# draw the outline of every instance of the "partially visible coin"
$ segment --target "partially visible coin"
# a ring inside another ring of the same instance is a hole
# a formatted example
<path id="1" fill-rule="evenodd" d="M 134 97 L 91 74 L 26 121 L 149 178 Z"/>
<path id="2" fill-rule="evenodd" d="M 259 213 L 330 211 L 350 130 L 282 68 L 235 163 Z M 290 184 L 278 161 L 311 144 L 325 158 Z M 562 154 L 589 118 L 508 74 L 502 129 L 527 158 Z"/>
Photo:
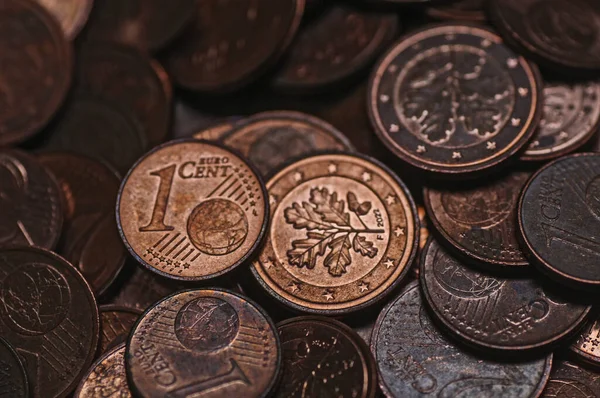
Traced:
<path id="1" fill-rule="evenodd" d="M 552 370 L 550 379 L 542 395 L 542 398 L 594 398 L 600 396 L 600 378 L 598 374 L 588 370 L 572 362 L 561 360 L 563 361 L 555 361 Z"/>
<path id="2" fill-rule="evenodd" d="M 276 397 L 341 397 L 374 398 L 377 391 L 377 373 L 375 364 L 367 345 L 352 329 L 338 321 L 322 317 L 297 317 L 282 322 L 277 325 L 283 351 L 283 370 L 282 379 L 275 392 Z"/>
<path id="3" fill-rule="evenodd" d="M 517 153 L 532 137 L 542 112 L 541 80 L 537 68 L 505 46 L 500 37 L 489 30 L 469 25 L 445 24 L 422 29 L 403 38 L 382 59 L 371 78 L 368 103 L 371 120 L 376 132 L 385 145 L 402 160 L 427 171 L 456 175 L 478 173 L 498 165 Z"/>
<path id="4" fill-rule="evenodd" d="M 431 238 L 425 249 L 420 276 L 424 296 L 433 313 L 446 329 L 462 341 L 476 348 L 502 351 L 506 353 L 550 346 L 574 333 L 583 322 L 591 307 L 566 300 L 546 290 L 534 279 L 506 279 L 484 274 L 468 267 L 451 256 Z"/>
<path id="5" fill-rule="evenodd" d="M 71 82 L 72 64 L 72 50 L 56 20 L 43 7 L 33 0 L 1 0 L 0 5 L 0 63 L 3 67 L 0 83 L 0 146 L 23 141 L 37 132 L 49 122 L 64 101 Z"/>
<path id="6" fill-rule="evenodd" d="M 8 398 L 29 398 L 29 384 L 24 366 L 18 354 L 8 342 L 0 337 L 0 396 Z"/>
<path id="7" fill-rule="evenodd" d="M 590 320 L 578 337 L 569 347 L 571 351 L 577 355 L 577 357 L 591 365 L 596 367 L 600 367 L 600 319 L 596 313 Z"/>
<path id="8" fill-rule="evenodd" d="M 85 25 L 92 9 L 93 4 L 93 0 L 37 0 L 37 2 L 43 5 L 59 22 L 66 37 L 70 39 L 74 39 Z"/>
<path id="9" fill-rule="evenodd" d="M 459 0 L 451 2 L 449 5 L 432 6 L 425 9 L 427 15 L 433 18 L 443 20 L 458 20 L 478 22 L 482 22 L 486 20 L 486 16 L 484 10 L 485 0 Z"/>
<path id="10" fill-rule="evenodd" d="M 241 264 L 250 257 L 262 241 L 268 221 L 268 204 L 266 191 L 261 178 L 254 169 L 236 154 L 225 148 L 207 141 L 180 140 L 170 142 L 156 148 L 140 159 L 132 168 L 122 184 L 117 205 L 117 218 L 122 238 L 132 255 L 145 267 L 163 276 L 178 280 L 197 281 L 219 276 Z"/>
<path id="11" fill-rule="evenodd" d="M 53 250 L 59 240 L 63 223 L 63 212 L 60 189 L 55 179 L 42 165 L 38 160 L 23 152 L 17 150 L 3 149 L 0 153 L 0 246 L 13 245 L 30 245 Z"/>
<path id="12" fill-rule="evenodd" d="M 404 184 L 386 167 L 370 158 L 347 154 L 324 154 L 302 159 L 285 167 L 271 178 L 267 184 L 271 206 L 271 222 L 269 234 L 261 252 L 251 269 L 258 282 L 278 301 L 298 311 L 320 314 L 335 315 L 356 311 L 382 300 L 406 276 L 416 253 L 418 244 L 418 224 L 414 202 Z"/>
<path id="13" fill-rule="evenodd" d="M 371 349 L 375 357 L 379 373 L 379 383 L 386 397 L 395 398 L 423 397 L 500 398 L 506 397 L 519 398 L 537 398 L 548 381 L 552 362 L 552 353 L 539 359 L 512 363 L 508 362 L 504 363 L 481 357 L 463 349 L 447 338 L 432 321 L 426 309 L 416 280 L 406 287 L 380 314 L 372 336 Z"/>
<path id="14" fill-rule="evenodd" d="M 417 208 L 420 229 L 419 232 L 419 244 L 418 253 L 413 263 L 412 267 L 412 276 L 418 278 L 420 268 L 421 254 L 426 244 L 430 234 L 429 227 L 430 222 L 428 216 L 424 207 L 419 204 Z"/>
<path id="15" fill-rule="evenodd" d="M 132 397 L 127 381 L 124 356 L 125 352 L 125 344 L 123 343 L 105 354 L 92 365 L 88 373 L 82 379 L 77 390 L 74 395 L 75 398 L 103 398 L 107 397 L 122 398 L 128 398 Z"/>
<path id="16" fill-rule="evenodd" d="M 160 397 L 180 398 L 201 395 L 205 397 L 267 397 L 278 379 L 281 363 L 281 347 L 275 326 L 260 307 L 242 296 L 222 290 L 199 289 L 180 292 L 163 299 L 148 310 L 136 325 L 127 344 L 126 353 L 126 367 L 131 388 L 139 395 L 147 398 Z"/>
<path id="17" fill-rule="evenodd" d="M 126 341 L 133 326 L 143 312 L 137 309 L 113 305 L 104 305 L 99 307 L 100 315 L 100 341 L 99 352 L 103 354 L 122 343 Z"/>
<path id="18" fill-rule="evenodd" d="M 193 134 L 194 138 L 202 140 L 206 140 L 219 141 L 225 136 L 233 129 L 235 125 L 235 121 L 231 120 L 232 121 L 226 121 L 213 125 L 210 127 L 199 131 Z"/>
<path id="19" fill-rule="evenodd" d="M 73 390 L 90 365 L 97 347 L 99 322 L 97 305 L 90 287 L 83 277 L 74 267 L 58 256 L 48 251 L 31 247 L 15 247 L 0 251 L 0 335 L 13 345 L 24 361 L 30 386 L 30 396 L 48 398 L 63 397 Z"/>

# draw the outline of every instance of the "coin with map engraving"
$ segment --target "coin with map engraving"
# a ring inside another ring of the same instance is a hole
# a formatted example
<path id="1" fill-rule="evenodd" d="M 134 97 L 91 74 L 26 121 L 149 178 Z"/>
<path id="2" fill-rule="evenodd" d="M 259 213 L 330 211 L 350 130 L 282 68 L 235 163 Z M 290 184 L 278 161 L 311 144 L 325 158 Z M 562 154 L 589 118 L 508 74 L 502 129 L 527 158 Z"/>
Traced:
<path id="1" fill-rule="evenodd" d="M 70 39 L 74 39 L 85 25 L 91 12 L 94 1 L 92 0 L 35 0 L 45 7 L 59 22 L 66 37 Z"/>
<path id="2" fill-rule="evenodd" d="M 103 305 L 99 307 L 100 317 L 100 334 L 99 351 L 102 355 L 116 346 L 126 341 L 133 326 L 139 318 L 142 312 L 141 310 L 115 305 Z"/>
<path id="3" fill-rule="evenodd" d="M 198 289 L 178 292 L 159 301 L 146 311 L 134 327 L 127 343 L 125 358 L 129 383 L 136 396 L 151 398 L 180 398 L 196 396 L 208 397 L 242 397 L 255 398 L 269 396 L 278 379 L 281 366 L 281 347 L 276 328 L 264 310 L 248 299 L 235 293 L 218 289 Z M 148 372 L 149 367 L 155 370 Z"/>
<path id="4" fill-rule="evenodd" d="M 600 397 L 600 375 L 597 373 L 580 366 L 575 363 L 564 360 L 557 360 L 553 365 L 551 375 L 546 387 L 541 397 L 544 398 L 593 398 Z"/>
<path id="5" fill-rule="evenodd" d="M 94 363 L 87 374 L 83 378 L 80 383 L 78 388 L 74 394 L 74 398 L 103 398 L 107 397 L 114 398 L 131 398 L 132 394 L 127 383 L 124 354 L 126 345 L 122 343 L 105 354 Z"/>
<path id="6" fill-rule="evenodd" d="M 26 371 L 23 363 L 18 354 L 8 342 L 0 337 L 0 396 L 7 398 L 29 398 L 29 383 L 27 379 Z"/>

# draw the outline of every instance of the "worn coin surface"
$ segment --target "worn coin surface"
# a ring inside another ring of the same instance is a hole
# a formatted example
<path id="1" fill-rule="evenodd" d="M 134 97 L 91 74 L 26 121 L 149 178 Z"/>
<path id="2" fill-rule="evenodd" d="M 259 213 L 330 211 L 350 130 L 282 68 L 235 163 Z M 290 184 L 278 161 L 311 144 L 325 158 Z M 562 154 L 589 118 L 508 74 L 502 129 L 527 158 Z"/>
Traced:
<path id="1" fill-rule="evenodd" d="M 274 395 L 278 397 L 341 397 L 374 398 L 377 390 L 377 372 L 375 363 L 367 345 L 352 329 L 338 321 L 323 317 L 307 316 L 294 318 L 279 323 L 277 327 L 283 351 L 283 369 L 282 378 Z"/>
<path id="2" fill-rule="evenodd" d="M 519 230 L 524 243 L 523 250 L 531 256 L 532 263 L 549 276 L 562 282 L 585 287 L 600 287 L 600 154 L 589 153 L 572 155 L 558 159 L 545 166 L 534 174 L 525 187 L 518 205 L 518 214 Z"/>
<path id="3" fill-rule="evenodd" d="M 435 326 L 426 310 L 417 281 L 410 283 L 380 314 L 372 336 L 371 348 L 377 363 L 380 387 L 386 396 L 397 398 L 424 397 L 501 398 L 505 397 L 520 398 L 538 398 L 548 379 L 552 363 L 552 353 L 545 358 L 515 363 L 494 361 L 464 350 L 451 341 Z"/>
<path id="4" fill-rule="evenodd" d="M 537 68 L 504 45 L 501 38 L 487 29 L 468 25 L 446 24 L 423 29 L 404 37 L 383 57 L 371 78 L 368 96 L 368 104 L 371 120 L 376 132 L 385 145 L 404 161 L 427 171 L 451 174 L 473 173 L 488 169 L 506 160 L 520 150 L 532 136 L 542 113 L 541 81 Z"/>
<path id="5" fill-rule="evenodd" d="M 124 356 L 125 352 L 125 344 L 123 343 L 108 352 L 95 362 L 87 374 L 82 379 L 77 390 L 74 395 L 75 398 L 103 398 L 107 397 L 116 398 L 128 398 L 132 397 L 127 381 Z"/>
<path id="6" fill-rule="evenodd" d="M 230 150 L 208 141 L 180 140 L 159 146 L 140 159 L 132 168 L 122 184 L 117 205 L 117 219 L 122 238 L 130 252 L 139 262 L 152 271 L 173 279 L 195 281 L 211 278 L 229 271 L 249 258 L 261 242 L 268 222 L 268 201 L 264 184 L 254 168 Z"/>
<path id="7" fill-rule="evenodd" d="M 267 184 L 271 206 L 271 225 L 264 247 L 251 269 L 255 277 L 268 293 L 284 304 L 298 311 L 331 315 L 352 312 L 377 302 L 387 295 L 407 274 L 418 248 L 418 224 L 415 205 L 405 185 L 387 168 L 374 160 L 362 156 L 346 154 L 325 154 L 306 158 L 287 166 L 272 177 Z"/>
<path id="8" fill-rule="evenodd" d="M 425 249 L 420 276 L 425 298 L 435 316 L 447 330 L 461 340 L 477 348 L 501 350 L 505 352 L 532 349 L 548 346 L 576 332 L 590 310 L 589 306 L 567 301 L 546 290 L 534 279 L 505 279 L 485 274 L 468 267 L 451 256 L 435 240 L 430 239 Z"/>
<path id="9" fill-rule="evenodd" d="M 64 100 L 71 82 L 72 64 L 72 50 L 60 27 L 52 15 L 34 0 L 0 0 L 0 63 L 2 67 L 2 77 L 0 81 L 0 146 L 23 141 L 37 132 L 49 122 Z"/>
<path id="10" fill-rule="evenodd" d="M 83 91 L 92 93 L 115 103 L 131 113 L 143 127 L 149 143 L 152 146 L 162 143 L 167 135 L 170 125 L 172 90 L 168 76 L 160 64 L 138 51 L 128 47 L 115 44 L 97 44 L 92 47 L 85 48 L 78 59 L 77 78 L 78 87 Z"/>
<path id="11" fill-rule="evenodd" d="M 280 69 L 274 78 L 273 85 L 279 89 L 293 91 L 314 91 L 343 81 L 364 70 L 379 54 L 394 36 L 399 26 L 397 15 L 363 11 L 358 8 L 343 4 L 334 4 L 306 23 L 299 31 Z"/>
<path id="12" fill-rule="evenodd" d="M 426 8 L 426 14 L 433 18 L 443 20 L 457 20 L 478 22 L 482 22 L 486 20 L 486 16 L 484 10 L 485 0 L 457 0 L 459 1 L 454 1 L 448 5 L 440 6 L 433 6 Z"/>
<path id="13" fill-rule="evenodd" d="M 591 398 L 600 397 L 600 378 L 598 374 L 588 370 L 570 361 L 555 361 L 552 370 L 550 379 L 542 395 L 542 398 Z"/>
<path id="14" fill-rule="evenodd" d="M 180 292 L 163 299 L 148 310 L 136 325 L 128 341 L 125 358 L 130 386 L 140 395 L 146 397 L 185 397 L 203 394 L 203 397 L 266 397 L 277 381 L 281 365 L 281 347 L 276 327 L 261 308 L 242 296 L 222 290 L 199 289 Z"/>
<path id="15" fill-rule="evenodd" d="M 342 133 L 326 122 L 304 113 L 287 111 L 271 111 L 257 114 L 240 122 L 241 125 L 225 135 L 221 139 L 224 144 L 239 151 L 245 156 L 256 166 L 263 176 L 269 175 L 284 164 L 292 159 L 318 151 L 328 150 L 353 151 L 353 146 Z"/>
<path id="16" fill-rule="evenodd" d="M 517 235 L 518 226 L 516 217 L 519 194 L 530 176 L 528 172 L 514 171 L 500 178 L 475 184 L 471 183 L 467 187 L 448 189 L 425 189 L 424 200 L 430 220 L 442 239 L 455 249 L 453 253 L 466 261 L 493 271 L 502 270 L 511 270 L 527 267 L 529 264 L 519 246 Z"/>
<path id="17" fill-rule="evenodd" d="M 90 284 L 97 295 L 101 295 L 113 281 L 124 265 L 127 253 L 118 233 L 114 212 L 114 204 L 116 200 L 120 182 L 116 174 L 111 168 L 99 161 L 82 155 L 64 152 L 47 152 L 37 156 L 41 163 L 51 171 L 56 178 L 63 193 L 65 208 L 64 214 L 65 223 L 63 232 L 56 251 L 63 256 L 80 271 Z"/>
<path id="18" fill-rule="evenodd" d="M 97 347 L 99 327 L 99 321 L 97 305 L 90 287 L 83 277 L 75 268 L 60 257 L 48 251 L 32 247 L 14 247 L 0 250 L 0 335 L 13 345 L 24 361 L 30 386 L 31 397 L 64 397 L 75 387 L 90 365 Z"/>
<path id="19" fill-rule="evenodd" d="M 192 28 L 186 31 L 186 36 L 169 51 L 166 62 L 167 68 L 175 83 L 188 89 L 200 91 L 230 91 L 251 82 L 277 60 L 290 43 L 300 23 L 304 6 L 304 0 L 283 0 L 274 2 L 269 0 L 240 0 L 236 1 L 206 0 L 196 2 L 195 18 Z"/>
<path id="20" fill-rule="evenodd" d="M 577 355 L 577 357 L 591 365 L 596 367 L 600 366 L 600 319 L 598 318 L 598 314 L 594 314 L 594 315 L 583 329 L 578 338 L 569 347 L 571 351 Z"/>
<path id="21" fill-rule="evenodd" d="M 0 337 L 0 396 L 8 398 L 29 398 L 29 382 L 28 382 L 25 368 L 18 354 L 10 344 Z"/>
<path id="22" fill-rule="evenodd" d="M 1 149 L 0 154 L 0 246 L 13 245 L 30 245 L 53 250 L 59 240 L 63 223 L 63 209 L 60 190 L 55 178 L 43 167 L 38 160 L 21 151 L 8 149 Z"/>
<path id="23" fill-rule="evenodd" d="M 143 312 L 137 309 L 113 305 L 104 305 L 99 307 L 100 315 L 100 336 L 99 351 L 102 355 L 114 347 L 126 341 L 133 326 Z"/>
<path id="24" fill-rule="evenodd" d="M 235 121 L 230 120 L 215 124 L 208 128 L 199 131 L 193 134 L 193 138 L 202 140 L 206 140 L 219 141 L 233 129 L 235 125 Z"/>
<path id="25" fill-rule="evenodd" d="M 546 84 L 544 88 L 544 113 L 537 130 L 521 158 L 525 160 L 545 160 L 558 157 L 573 151 L 582 146 L 597 132 L 600 124 L 600 84 L 593 82 L 575 84 L 557 83 Z"/>
<path id="26" fill-rule="evenodd" d="M 94 3 L 93 0 L 37 0 L 37 2 L 43 5 L 59 22 L 66 37 L 70 39 L 74 39 L 85 25 L 92 9 Z"/>

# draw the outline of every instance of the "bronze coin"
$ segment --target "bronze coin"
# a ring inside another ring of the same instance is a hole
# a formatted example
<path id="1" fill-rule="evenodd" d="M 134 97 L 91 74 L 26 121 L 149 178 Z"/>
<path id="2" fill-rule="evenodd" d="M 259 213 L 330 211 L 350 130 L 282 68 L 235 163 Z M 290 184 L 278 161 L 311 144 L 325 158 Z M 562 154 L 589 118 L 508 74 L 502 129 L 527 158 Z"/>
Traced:
<path id="1" fill-rule="evenodd" d="M 122 183 L 117 204 L 117 219 L 122 238 L 130 252 L 139 262 L 150 270 L 166 277 L 179 280 L 196 281 L 212 278 L 223 274 L 247 260 L 260 244 L 268 222 L 268 205 L 267 194 L 262 180 L 255 170 L 240 157 L 228 149 L 207 141 L 181 140 L 170 142 L 156 148 L 142 157 L 132 168 Z"/>
<path id="2" fill-rule="evenodd" d="M 600 84 L 593 82 L 575 84 L 557 83 L 546 84 L 544 88 L 544 113 L 535 134 L 521 158 L 527 160 L 535 161 L 556 158 L 573 151 L 584 145 L 598 130 L 600 123 Z"/>
<path id="3" fill-rule="evenodd" d="M 0 334 L 11 343 L 24 361 L 30 385 L 30 393 L 32 397 L 64 397 L 75 387 L 90 365 L 97 347 L 99 327 L 98 308 L 90 287 L 81 274 L 75 268 L 60 257 L 48 251 L 32 247 L 14 247 L 0 250 Z"/>
<path id="4" fill-rule="evenodd" d="M 75 398 L 103 398 L 107 397 L 122 398 L 128 398 L 132 397 L 127 381 L 124 356 L 125 352 L 125 344 L 123 343 L 109 351 L 94 363 L 88 373 L 82 379 L 74 395 Z"/>
<path id="5" fill-rule="evenodd" d="M 208 128 L 199 131 L 193 134 L 193 138 L 201 140 L 206 140 L 219 141 L 233 129 L 235 125 L 235 121 L 223 121 L 225 122 L 215 124 Z"/>
<path id="6" fill-rule="evenodd" d="M 420 266 L 421 254 L 426 244 L 430 234 L 429 227 L 429 223 L 428 217 L 426 211 L 424 207 L 418 204 L 417 209 L 420 229 L 419 232 L 419 246 L 417 255 L 415 259 L 411 268 L 412 270 L 412 274 L 415 278 L 419 278 L 419 270 Z"/>
<path id="7" fill-rule="evenodd" d="M 42 165 L 38 160 L 23 152 L 17 150 L 3 149 L 0 154 L 0 246 L 13 245 L 30 245 L 48 249 L 53 249 L 58 242 L 63 224 L 63 212 L 60 189 L 55 179 Z"/>
<path id="8" fill-rule="evenodd" d="M 600 397 L 600 378 L 597 373 L 585 369 L 574 363 L 562 360 L 564 361 L 555 361 L 552 370 L 550 379 L 542 395 L 542 398 L 591 398 Z"/>
<path id="9" fill-rule="evenodd" d="M 167 68 L 175 83 L 191 90 L 213 92 L 231 91 L 251 82 L 258 76 L 263 73 L 280 57 L 291 41 L 300 23 L 304 6 L 304 0 L 282 0 L 274 2 L 270 0 L 240 0 L 236 1 L 204 0 L 196 3 L 195 20 L 192 29 L 187 30 L 185 38 L 180 41 L 169 51 L 166 62 Z"/>
<path id="10" fill-rule="evenodd" d="M 74 39 L 85 25 L 92 9 L 93 4 L 93 0 L 37 0 L 37 2 L 44 6 L 58 21 L 62 28 L 62 30 L 68 39 Z"/>
<path id="11" fill-rule="evenodd" d="M 113 170 L 97 160 L 73 153 L 59 152 L 41 153 L 38 158 L 42 164 L 50 170 L 57 179 L 62 190 L 65 201 L 65 224 L 57 251 L 79 270 L 90 284 L 97 295 L 101 295 L 114 280 L 124 265 L 127 253 L 119 236 L 114 213 L 114 204 L 117 197 L 120 181 Z"/>
<path id="12" fill-rule="evenodd" d="M 71 151 L 106 161 L 121 173 L 125 173 L 129 168 L 144 152 L 148 144 L 142 127 L 134 117 L 104 99 L 94 96 L 80 95 L 70 101 L 60 119 L 52 129 L 49 140 L 46 144 L 46 149 Z"/>
<path id="13" fill-rule="evenodd" d="M 517 233 L 518 228 L 516 216 L 519 194 L 530 176 L 528 172 L 514 171 L 499 178 L 479 183 L 471 183 L 466 187 L 456 188 L 424 189 L 424 201 L 430 218 L 440 237 L 454 249 L 454 254 L 475 266 L 479 266 L 494 271 L 523 269 L 529 265 L 520 248 Z"/>
<path id="14" fill-rule="evenodd" d="M 100 341 L 99 352 L 102 354 L 106 353 L 114 347 L 126 341 L 132 328 L 139 318 L 143 311 L 137 309 L 111 305 L 104 305 L 99 307 L 100 315 Z"/>
<path id="15" fill-rule="evenodd" d="M 277 325 L 283 352 L 283 368 L 282 379 L 275 392 L 275 397 L 341 397 L 374 398 L 377 391 L 377 373 L 375 364 L 367 345 L 352 329 L 338 321 L 322 317 L 308 316 L 289 319 Z"/>
<path id="16" fill-rule="evenodd" d="M 380 314 L 373 333 L 371 348 L 376 360 L 379 373 L 379 384 L 386 397 L 395 398 L 424 397 L 499 398 L 507 397 L 516 398 L 530 398 L 539 397 L 548 380 L 552 363 L 552 354 L 538 359 L 515 362 L 501 362 L 477 355 L 465 350 L 446 337 L 435 325 L 426 310 L 417 281 L 408 285 Z"/>
<path id="17" fill-rule="evenodd" d="M 262 309 L 245 297 L 223 290 L 198 289 L 180 292 L 163 299 L 148 310 L 136 324 L 127 344 L 125 359 L 130 386 L 138 395 L 149 398 L 160 397 L 182 398 L 200 395 L 204 397 L 267 397 L 278 379 L 281 363 L 281 347 L 275 326 Z"/>
<path id="18" fill-rule="evenodd" d="M 579 336 L 569 347 L 574 354 L 585 362 L 596 367 L 600 367 L 600 320 L 597 313 L 590 321 L 583 329 Z"/>
<path id="19" fill-rule="evenodd" d="M 271 219 L 270 232 L 259 256 L 251 268 L 255 277 L 268 293 L 282 303 L 298 311 L 320 314 L 335 315 L 356 311 L 382 300 L 408 273 L 418 247 L 418 224 L 415 205 L 405 185 L 386 167 L 371 158 L 347 154 L 324 154 L 303 159 L 284 168 L 267 182 L 271 207 Z"/>
<path id="20" fill-rule="evenodd" d="M 8 398 L 29 398 L 29 384 L 27 378 L 26 371 L 22 362 L 18 354 L 10 344 L 0 337 L 0 396 Z"/>
<path id="21" fill-rule="evenodd" d="M 195 0 L 129 0 L 125 1 L 119 0 L 96 0 L 86 30 L 86 37 L 92 40 L 117 42 L 129 45 L 145 51 L 155 51 L 163 48 L 175 38 L 191 20 L 195 4 Z"/>
<path id="22" fill-rule="evenodd" d="M 91 47 L 84 50 L 78 60 L 78 84 L 80 89 L 97 95 L 115 103 L 135 116 L 144 129 L 151 147 L 163 142 L 168 133 L 171 113 L 172 89 L 168 76 L 160 64 L 134 49 L 114 44 L 104 44 Z"/>
<path id="23" fill-rule="evenodd" d="M 354 151 L 353 146 L 343 134 L 329 124 L 313 116 L 298 112 L 284 111 L 271 111 L 257 114 L 240 122 L 240 126 L 235 128 L 221 139 L 224 144 L 239 151 L 245 156 L 256 166 L 263 176 L 269 175 L 291 159 L 316 152 L 325 150 Z"/>
<path id="24" fill-rule="evenodd" d="M 457 175 L 479 172 L 489 169 L 505 161 L 520 150 L 532 136 L 542 112 L 541 90 L 542 85 L 537 68 L 505 46 L 499 36 L 484 28 L 469 25 L 446 24 L 422 29 L 403 38 L 383 57 L 371 78 L 368 99 L 370 117 L 376 132 L 385 145 L 402 160 L 427 171 Z"/>
<path id="25" fill-rule="evenodd" d="M 600 154 L 589 153 L 567 156 L 554 161 L 537 171 L 531 178 L 523 190 L 518 206 L 519 231 L 524 243 L 523 248 L 531 257 L 533 263 L 543 272 L 561 282 L 583 287 L 600 287 L 600 270 L 598 261 L 600 257 Z"/>
<path id="26" fill-rule="evenodd" d="M 459 0 L 451 2 L 449 5 L 439 6 L 434 6 L 426 8 L 426 14 L 433 18 L 443 20 L 458 20 L 478 22 L 482 22 L 486 20 L 486 16 L 484 10 L 485 0 Z"/>
<path id="27" fill-rule="evenodd" d="M 446 329 L 462 341 L 476 348 L 500 350 L 506 353 L 538 348 L 551 345 L 577 331 L 590 310 L 590 306 L 569 302 L 545 289 L 534 279 L 508 279 L 491 276 L 467 267 L 449 254 L 431 238 L 426 247 L 421 266 L 420 280 L 423 288 L 424 296 L 433 313 Z"/>
<path id="28" fill-rule="evenodd" d="M 71 83 L 72 61 L 72 50 L 57 22 L 43 7 L 33 0 L 0 0 L 0 63 L 2 67 L 2 77 L 0 81 L 0 106 L 2 110 L 0 117 L 0 146 L 23 141 L 37 132 L 47 124 L 63 102 Z"/>
<path id="29" fill-rule="evenodd" d="M 299 31 L 280 69 L 274 78 L 273 84 L 276 88 L 288 91 L 316 91 L 344 81 L 362 71 L 373 62 L 397 32 L 399 23 L 396 15 L 364 11 L 359 8 L 343 4 L 335 4 L 307 22 Z"/>

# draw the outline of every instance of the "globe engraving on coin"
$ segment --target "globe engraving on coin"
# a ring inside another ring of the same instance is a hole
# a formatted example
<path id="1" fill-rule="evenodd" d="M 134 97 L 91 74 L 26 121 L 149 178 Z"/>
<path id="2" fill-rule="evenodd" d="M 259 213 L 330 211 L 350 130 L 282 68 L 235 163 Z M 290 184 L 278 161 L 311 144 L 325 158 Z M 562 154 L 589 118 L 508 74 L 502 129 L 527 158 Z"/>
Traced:
<path id="1" fill-rule="evenodd" d="M 93 0 L 35 0 L 44 6 L 59 22 L 66 37 L 70 39 L 74 39 L 84 26 L 87 21 L 93 6 Z"/>
<path id="2" fill-rule="evenodd" d="M 105 354 L 93 364 L 87 375 L 83 377 L 77 390 L 74 395 L 75 398 L 103 398 L 107 397 L 116 398 L 131 398 L 132 396 L 127 383 L 124 355 L 125 351 L 125 344 L 123 343 Z"/>
<path id="3" fill-rule="evenodd" d="M 131 253 L 147 268 L 169 278 L 184 280 L 201 280 L 221 275 L 245 261 L 257 247 L 263 237 L 268 219 L 268 204 L 263 182 L 250 165 L 229 150 L 216 144 L 192 140 L 183 140 L 164 144 L 144 156 L 131 170 L 122 185 L 118 201 L 117 216 L 121 235 Z"/>
<path id="4" fill-rule="evenodd" d="M 25 369 L 23 363 L 18 354 L 10 344 L 0 337 L 0 396 L 8 398 L 29 398 L 29 385 Z"/>

